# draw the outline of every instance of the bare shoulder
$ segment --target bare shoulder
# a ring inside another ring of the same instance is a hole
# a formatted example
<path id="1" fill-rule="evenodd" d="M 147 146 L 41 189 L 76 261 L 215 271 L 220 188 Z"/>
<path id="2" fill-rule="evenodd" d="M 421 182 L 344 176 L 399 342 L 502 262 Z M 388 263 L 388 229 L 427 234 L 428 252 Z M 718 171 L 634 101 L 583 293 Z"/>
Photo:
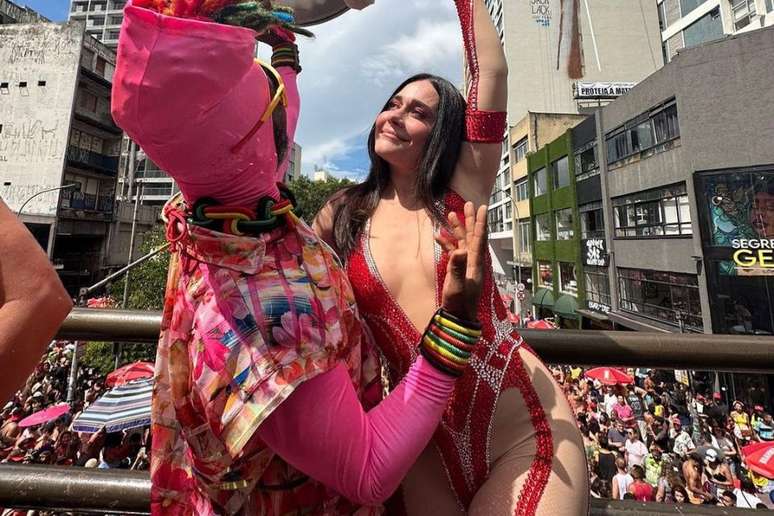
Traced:
<path id="1" fill-rule="evenodd" d="M 312 227 L 316 234 L 337 252 L 334 235 L 334 225 L 337 209 L 346 201 L 348 188 L 344 188 L 331 195 L 315 217 L 312 223 Z"/>

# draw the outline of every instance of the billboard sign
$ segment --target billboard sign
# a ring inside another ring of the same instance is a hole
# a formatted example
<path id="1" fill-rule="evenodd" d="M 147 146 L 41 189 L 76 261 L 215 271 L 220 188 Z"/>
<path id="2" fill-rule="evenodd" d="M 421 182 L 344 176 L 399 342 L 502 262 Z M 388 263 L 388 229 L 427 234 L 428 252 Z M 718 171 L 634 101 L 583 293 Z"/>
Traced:
<path id="1" fill-rule="evenodd" d="M 632 89 L 637 84 L 634 82 L 582 82 L 580 81 L 575 83 L 574 89 L 576 99 L 607 99 L 616 98 Z"/>
<path id="2" fill-rule="evenodd" d="M 702 194 L 707 201 L 709 229 L 709 242 L 704 243 L 709 247 L 727 249 L 727 257 L 720 267 L 720 273 L 724 275 L 749 276 L 774 276 L 774 170 L 759 172 L 744 172 L 713 175 L 705 178 L 701 181 Z"/>

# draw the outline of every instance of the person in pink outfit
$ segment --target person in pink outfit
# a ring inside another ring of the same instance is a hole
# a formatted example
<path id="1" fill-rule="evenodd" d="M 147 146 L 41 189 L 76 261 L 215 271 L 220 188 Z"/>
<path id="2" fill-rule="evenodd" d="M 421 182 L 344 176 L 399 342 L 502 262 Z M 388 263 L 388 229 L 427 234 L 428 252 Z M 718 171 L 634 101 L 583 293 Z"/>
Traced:
<path id="1" fill-rule="evenodd" d="M 221 0 L 135 0 L 126 6 L 117 56 L 112 108 L 115 121 L 179 184 L 183 197 L 166 205 L 167 236 L 173 246 L 156 365 L 152 420 L 152 514 L 234 514 L 247 515 L 379 513 L 379 504 L 392 494 L 435 430 L 457 379 L 465 370 L 482 329 L 476 319 L 486 244 L 486 206 L 465 205 L 464 215 L 450 215 L 448 231 L 436 237 L 450 265 L 442 290 L 442 309 L 433 314 L 421 340 L 412 342 L 419 354 L 405 379 L 380 403 L 379 365 L 374 358 L 370 333 L 360 318 L 351 286 L 335 255 L 305 223 L 292 215 L 292 200 L 276 183 L 287 167 L 286 148 L 293 138 L 300 108 L 295 78 L 300 70 L 292 32 L 292 12 L 261 2 L 238 3 Z M 254 62 L 256 36 L 273 46 L 272 66 Z M 365 414 L 361 401 L 374 408 Z"/>

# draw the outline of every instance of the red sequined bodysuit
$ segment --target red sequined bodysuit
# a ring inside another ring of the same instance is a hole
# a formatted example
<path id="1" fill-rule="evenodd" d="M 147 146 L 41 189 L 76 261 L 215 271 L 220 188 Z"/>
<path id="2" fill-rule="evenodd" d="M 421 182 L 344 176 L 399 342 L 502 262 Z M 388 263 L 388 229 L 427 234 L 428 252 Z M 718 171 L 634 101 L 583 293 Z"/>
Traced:
<path id="1" fill-rule="evenodd" d="M 552 436 L 546 416 L 517 350 L 524 342 L 508 320 L 507 311 L 494 284 L 491 260 L 487 257 L 484 287 L 477 315 L 483 326 L 483 334 L 468 369 L 458 382 L 433 440 L 440 453 L 452 487 L 461 505 L 467 508 L 476 492 L 487 478 L 491 461 L 490 449 L 496 405 L 500 394 L 506 389 L 518 388 L 529 410 L 536 437 L 536 454 L 518 500 L 517 515 L 533 515 L 550 474 L 553 454 Z M 421 335 L 392 296 L 380 276 L 369 249 L 369 222 L 363 232 L 358 246 L 347 259 L 347 272 L 353 287 L 361 315 L 366 319 L 389 368 L 391 384 L 395 385 L 407 372 L 418 353 L 417 348 Z M 444 212 L 456 211 L 462 218 L 464 201 L 458 194 L 449 191 L 444 200 Z M 443 285 L 448 258 L 436 244 L 436 285 Z M 436 304 L 440 304 L 440 289 L 436 288 L 437 295 Z"/>

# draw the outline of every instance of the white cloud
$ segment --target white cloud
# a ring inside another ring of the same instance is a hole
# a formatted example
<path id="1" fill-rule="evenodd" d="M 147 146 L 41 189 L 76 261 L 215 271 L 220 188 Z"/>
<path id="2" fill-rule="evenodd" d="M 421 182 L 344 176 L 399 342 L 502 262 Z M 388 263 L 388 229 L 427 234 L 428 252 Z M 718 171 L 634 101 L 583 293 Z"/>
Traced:
<path id="1" fill-rule="evenodd" d="M 312 28 L 316 36 L 313 40 L 300 39 L 301 62 L 303 69 L 299 82 L 302 101 L 302 111 L 296 139 L 303 147 L 302 161 L 304 172 L 309 173 L 317 163 L 336 166 L 342 174 L 363 174 L 362 167 L 354 169 L 340 163 L 363 162 L 351 156 L 365 154 L 365 136 L 378 111 L 394 88 L 408 76 L 421 71 L 442 75 L 458 85 L 462 79 L 462 57 L 460 32 L 452 0 L 377 0 L 375 4 L 362 11 L 351 11 L 329 22 Z"/>

